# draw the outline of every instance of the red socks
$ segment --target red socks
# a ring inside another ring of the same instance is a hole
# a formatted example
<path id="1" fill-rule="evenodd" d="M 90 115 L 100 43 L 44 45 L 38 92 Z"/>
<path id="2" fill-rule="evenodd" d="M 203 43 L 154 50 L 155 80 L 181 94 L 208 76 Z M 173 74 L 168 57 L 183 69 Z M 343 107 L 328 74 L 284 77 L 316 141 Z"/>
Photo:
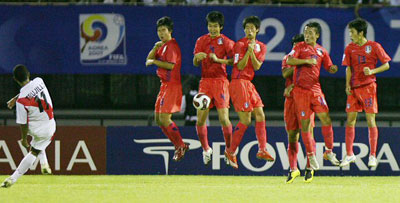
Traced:
<path id="1" fill-rule="evenodd" d="M 229 149 L 228 147 L 228 152 L 233 153 L 235 152 L 241 141 L 243 136 L 246 131 L 248 127 L 249 126 L 247 126 L 243 124 L 239 121 L 239 122 L 235 128 L 232 138 L 231 144 Z"/>
<path id="2" fill-rule="evenodd" d="M 324 138 L 326 148 L 331 151 L 333 149 L 333 145 L 334 139 L 332 125 L 328 125 L 330 126 L 322 126 L 322 134 Z"/>
<path id="3" fill-rule="evenodd" d="M 310 132 L 301 132 L 302 139 L 306 149 L 307 155 L 315 153 L 314 152 L 314 146 L 315 142 L 312 137 Z"/>
<path id="4" fill-rule="evenodd" d="M 232 125 L 228 125 L 230 126 L 222 126 L 223 135 L 225 140 L 226 148 L 228 149 L 230 147 L 232 136 Z"/>
<path id="5" fill-rule="evenodd" d="M 261 121 L 263 122 L 256 122 L 255 127 L 255 131 L 256 135 L 259 145 L 259 149 L 266 149 L 267 138 L 266 125 L 265 121 Z"/>
<path id="6" fill-rule="evenodd" d="M 376 156 L 377 145 L 378 137 L 378 131 L 377 127 L 370 127 L 369 130 L 369 137 L 370 151 L 370 155 Z"/>
<path id="7" fill-rule="evenodd" d="M 173 143 L 175 147 L 179 147 L 184 146 L 184 144 L 182 138 L 180 134 L 179 129 L 173 121 L 168 127 L 161 126 L 161 128 L 163 132 L 170 140 Z"/>
<path id="8" fill-rule="evenodd" d="M 293 171 L 297 169 L 297 156 L 299 149 L 298 141 L 294 143 L 289 143 L 288 146 L 288 155 L 290 167 L 291 171 Z"/>
<path id="9" fill-rule="evenodd" d="M 206 125 L 202 126 L 198 126 L 196 125 L 197 134 L 201 143 L 202 147 L 204 151 L 208 150 L 209 147 L 210 149 L 208 142 L 208 136 L 207 127 Z"/>
<path id="10" fill-rule="evenodd" d="M 347 155 L 349 156 L 353 155 L 353 146 L 355 135 L 355 127 L 346 126 L 345 133 L 345 139 Z"/>

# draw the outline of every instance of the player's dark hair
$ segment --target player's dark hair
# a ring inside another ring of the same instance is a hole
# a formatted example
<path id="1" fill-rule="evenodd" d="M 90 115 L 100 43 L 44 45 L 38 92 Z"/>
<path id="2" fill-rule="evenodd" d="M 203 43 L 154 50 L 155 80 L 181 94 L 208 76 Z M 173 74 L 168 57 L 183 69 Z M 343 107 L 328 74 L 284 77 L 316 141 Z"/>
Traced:
<path id="1" fill-rule="evenodd" d="M 261 22 L 260 20 L 257 16 L 250 16 L 246 18 L 243 21 L 243 27 L 245 30 L 246 24 L 250 23 L 251 24 L 253 24 L 258 30 L 260 27 Z"/>
<path id="2" fill-rule="evenodd" d="M 209 24 L 207 23 L 218 23 L 222 29 L 223 25 L 224 27 L 224 16 L 221 12 L 217 11 L 211 11 L 213 12 L 208 13 L 206 17 L 207 25 Z"/>
<path id="3" fill-rule="evenodd" d="M 20 64 L 18 65 L 16 65 L 13 70 L 13 75 L 15 79 L 16 80 L 21 83 L 25 81 L 30 78 L 30 73 L 28 69 L 24 65 Z"/>
<path id="4" fill-rule="evenodd" d="M 293 44 L 304 41 L 304 35 L 302 34 L 298 34 L 292 37 L 292 47 L 293 45 Z"/>
<path id="5" fill-rule="evenodd" d="M 321 31 L 321 27 L 319 23 L 317 22 L 311 22 L 307 24 L 306 27 L 308 27 L 315 28 L 315 29 L 318 35 L 319 34 L 320 36 Z"/>
<path id="6" fill-rule="evenodd" d="M 366 21 L 365 20 L 361 18 L 358 18 L 352 21 L 348 24 L 349 29 L 353 28 L 359 33 L 363 31 L 363 36 L 366 37 L 368 25 Z"/>
<path id="7" fill-rule="evenodd" d="M 171 18 L 167 16 L 165 16 L 157 20 L 157 28 L 161 27 L 162 26 L 166 26 L 171 33 L 173 30 L 173 22 Z"/>

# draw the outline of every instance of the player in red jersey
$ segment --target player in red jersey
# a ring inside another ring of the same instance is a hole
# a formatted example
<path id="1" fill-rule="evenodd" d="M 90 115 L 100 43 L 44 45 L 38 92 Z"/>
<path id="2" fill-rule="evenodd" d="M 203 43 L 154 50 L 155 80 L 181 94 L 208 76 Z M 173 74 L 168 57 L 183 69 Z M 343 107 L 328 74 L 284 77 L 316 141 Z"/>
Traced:
<path id="1" fill-rule="evenodd" d="M 210 97 L 211 101 L 210 108 L 203 110 L 197 110 L 197 115 L 198 119 L 196 125 L 197 133 L 203 149 L 203 161 L 206 165 L 211 161 L 212 149 L 208 144 L 206 120 L 209 114 L 210 109 L 215 106 L 217 110 L 220 122 L 222 126 L 222 130 L 227 148 L 229 148 L 232 135 L 232 125 L 229 119 L 229 82 L 227 78 L 226 65 L 233 65 L 233 50 L 234 42 L 220 32 L 222 31 L 224 24 L 224 16 L 221 12 L 213 11 L 206 15 L 207 26 L 209 33 L 198 38 L 195 46 L 193 62 L 194 66 L 199 66 L 201 63 L 202 77 L 199 86 L 199 92 L 204 93 Z"/>
<path id="2" fill-rule="evenodd" d="M 229 164 L 234 168 L 238 168 L 235 152 L 240 143 L 243 136 L 251 122 L 251 114 L 253 113 L 255 117 L 256 123 L 255 129 L 257 138 L 259 145 L 259 150 L 256 156 L 257 158 L 272 161 L 275 159 L 266 151 L 267 143 L 267 137 L 265 120 L 265 116 L 263 110 L 263 104 L 259 95 L 251 81 L 254 77 L 254 73 L 261 68 L 261 66 L 265 59 L 266 49 L 266 45 L 256 39 L 260 26 L 260 19 L 256 16 L 251 16 L 244 19 L 243 26 L 246 36 L 238 41 L 234 47 L 234 67 L 232 73 L 232 80 L 229 86 L 229 92 L 236 112 L 238 113 L 240 121 L 235 128 L 230 147 L 225 152 L 225 157 L 229 160 Z"/>
<path id="3" fill-rule="evenodd" d="M 287 178 L 286 183 L 291 184 L 296 177 L 300 176 L 300 172 L 297 167 L 297 156 L 299 149 L 299 142 L 298 144 L 299 136 L 299 130 L 301 125 L 298 119 L 296 114 L 294 101 L 292 91 L 294 87 L 293 80 L 293 74 L 295 67 L 293 66 L 287 65 L 286 61 L 289 56 L 290 55 L 286 55 L 282 61 L 282 76 L 286 79 L 285 86 L 284 97 L 285 95 L 284 114 L 284 118 L 286 131 L 288 136 L 288 156 L 290 168 Z M 298 43 L 304 41 L 304 34 L 297 34 L 292 39 L 292 45 L 294 46 Z M 305 177 L 305 181 L 308 182 L 312 181 L 313 174 L 309 173 Z M 311 127 L 314 127 L 314 113 L 311 118 Z M 307 167 L 310 168 L 310 164 L 307 158 Z M 315 149 L 315 141 L 314 143 L 314 151 Z"/>
<path id="4" fill-rule="evenodd" d="M 346 132 L 346 148 L 347 154 L 341 162 L 340 166 L 345 166 L 356 160 L 356 156 L 353 153 L 353 145 L 355 134 L 355 125 L 358 112 L 366 111 L 365 112 L 369 130 L 369 135 L 370 153 L 368 165 L 369 167 L 373 167 L 377 166 L 376 151 L 377 148 L 378 132 L 375 120 L 375 116 L 378 112 L 377 96 L 376 91 L 376 78 L 375 74 L 385 71 L 389 69 L 389 62 L 391 59 L 379 43 L 367 40 L 366 36 L 367 32 L 367 24 L 365 20 L 361 19 L 357 19 L 350 22 L 348 26 L 350 31 L 350 37 L 352 41 L 346 48 L 344 53 L 342 65 L 347 66 L 346 73 L 346 86 L 347 102 L 346 109 L 347 115 Z M 382 65 L 378 67 L 376 67 L 378 60 L 378 58 Z"/>
<path id="5" fill-rule="evenodd" d="M 319 80 L 320 71 L 322 63 L 323 63 L 325 69 L 332 74 L 337 72 L 338 68 L 333 64 L 327 51 L 316 42 L 320 35 L 321 29 L 320 25 L 316 22 L 312 22 L 307 24 L 304 30 L 304 34 L 305 42 L 301 42 L 296 45 L 291 52 L 287 60 L 287 64 L 296 66 L 293 78 L 295 86 L 293 90 L 293 95 L 295 102 L 296 110 L 298 117 L 301 122 L 302 138 L 306 148 L 308 158 L 310 162 L 311 167 L 305 171 L 313 174 L 314 170 L 319 170 L 319 165 L 317 161 L 313 147 L 314 140 L 311 135 L 311 124 L 310 120 L 313 113 L 315 112 L 319 118 L 322 124 L 322 133 L 324 137 L 326 150 L 324 153 L 324 159 L 328 160 L 334 165 L 339 165 L 339 162 L 336 158 L 336 154 L 332 153 L 333 145 L 333 136 L 332 123 L 329 114 L 329 109 L 322 92 Z"/>
<path id="6" fill-rule="evenodd" d="M 42 169 L 42 174 L 51 174 L 51 170 L 48 163 L 45 151 L 47 147 L 52 141 L 56 128 L 56 124 L 53 111 L 53 104 L 48 90 L 43 80 L 38 77 L 30 81 L 30 71 L 23 65 L 17 65 L 13 71 L 13 78 L 21 87 L 20 92 L 17 96 L 11 99 L 7 104 L 10 109 L 16 106 L 16 123 L 20 124 L 21 130 L 21 143 L 25 148 L 29 148 L 29 152 L 20 163 L 18 167 L 10 177 L 6 178 L 0 187 L 7 188 L 12 186 L 21 176 L 27 172 L 37 159 L 39 159 Z M 28 143 L 27 138 L 29 134 L 32 138 L 32 142 Z"/>
<path id="7" fill-rule="evenodd" d="M 161 41 L 158 41 L 148 55 L 146 62 L 146 66 L 155 65 L 158 67 L 157 74 L 161 81 L 160 91 L 157 98 L 155 106 L 155 122 L 159 125 L 163 132 L 171 141 L 174 145 L 176 149 L 173 158 L 174 161 L 179 161 L 183 158 L 185 153 L 189 148 L 189 146 L 183 142 L 179 129 L 171 119 L 173 113 L 180 111 L 182 98 L 182 90 L 180 70 L 181 68 L 181 53 L 179 45 L 173 37 L 172 39 L 173 21 L 168 17 L 162 17 L 157 22 L 157 32 L 158 36 Z"/>

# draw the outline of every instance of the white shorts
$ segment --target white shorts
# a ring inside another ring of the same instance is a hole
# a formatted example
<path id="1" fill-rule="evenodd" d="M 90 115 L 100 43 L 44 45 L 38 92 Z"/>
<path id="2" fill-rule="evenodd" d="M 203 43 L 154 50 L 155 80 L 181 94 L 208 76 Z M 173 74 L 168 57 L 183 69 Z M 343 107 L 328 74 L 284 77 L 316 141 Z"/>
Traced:
<path id="1" fill-rule="evenodd" d="M 51 142 L 51 141 L 56 129 L 56 124 L 53 118 L 50 123 L 47 125 L 41 126 L 41 128 L 40 129 L 36 128 L 36 132 L 30 132 L 29 134 L 32 138 L 32 140 L 30 144 L 32 147 L 38 150 L 45 150 L 47 147 Z"/>

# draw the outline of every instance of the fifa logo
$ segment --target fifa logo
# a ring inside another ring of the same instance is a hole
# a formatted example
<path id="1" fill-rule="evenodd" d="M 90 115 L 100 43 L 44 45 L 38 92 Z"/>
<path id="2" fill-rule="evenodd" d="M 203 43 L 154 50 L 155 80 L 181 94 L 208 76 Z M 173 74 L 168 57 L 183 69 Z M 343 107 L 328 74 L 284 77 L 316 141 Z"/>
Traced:
<path id="1" fill-rule="evenodd" d="M 123 16 L 119 14 L 81 14 L 79 19 L 80 21 L 80 47 L 81 63 L 91 65 L 125 65 L 127 62 L 125 42 L 125 21 Z"/>

